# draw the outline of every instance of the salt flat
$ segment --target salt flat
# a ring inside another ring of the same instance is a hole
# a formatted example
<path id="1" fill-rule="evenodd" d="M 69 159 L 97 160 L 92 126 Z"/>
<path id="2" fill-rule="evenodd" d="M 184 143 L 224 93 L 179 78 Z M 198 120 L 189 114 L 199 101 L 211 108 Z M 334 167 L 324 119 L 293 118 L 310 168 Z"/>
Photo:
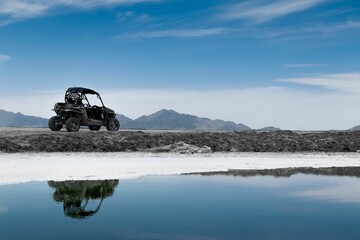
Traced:
<path id="1" fill-rule="evenodd" d="M 122 179 L 137 178 L 149 175 L 168 175 L 197 172 L 221 171 L 225 171 L 229 169 L 269 169 L 293 167 L 343 167 L 360 166 L 360 153 L 230 153 L 188 154 L 162 153 L 157 154 L 151 153 L 98 153 L 17 153 L 13 154 L 5 153 L 0 153 L 0 185 L 33 181 L 64 180 L 91 180 L 114 179 Z"/>

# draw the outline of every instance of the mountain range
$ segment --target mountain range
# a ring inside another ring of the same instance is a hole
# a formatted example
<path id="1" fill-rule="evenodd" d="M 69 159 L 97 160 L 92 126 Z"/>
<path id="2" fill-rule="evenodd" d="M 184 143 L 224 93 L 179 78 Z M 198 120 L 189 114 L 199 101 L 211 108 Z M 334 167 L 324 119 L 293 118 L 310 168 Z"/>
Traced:
<path id="1" fill-rule="evenodd" d="M 166 110 L 164 109 L 150 115 L 145 115 L 133 120 L 121 114 L 118 115 L 122 128 L 135 129 L 163 129 L 168 130 L 172 129 L 185 130 L 213 131 L 239 131 L 252 130 L 248 126 L 241 124 L 237 124 L 233 122 L 220 120 L 213 120 L 206 118 L 201 118 L 193 115 L 185 114 L 181 114 L 173 110 Z"/>
<path id="2" fill-rule="evenodd" d="M 168 130 L 187 130 L 210 131 L 242 131 L 251 130 L 251 128 L 241 123 L 238 124 L 230 121 L 214 120 L 207 118 L 203 118 L 192 115 L 179 113 L 173 110 L 168 110 L 164 109 L 149 115 L 145 115 L 135 119 L 128 118 L 122 114 L 117 114 L 117 117 L 120 121 L 122 129 L 137 129 Z M 48 119 L 34 116 L 29 116 L 18 113 L 9 112 L 0 109 L 0 127 L 47 127 Z M 267 127 L 259 130 L 264 131 L 275 131 L 280 130 L 279 128 L 271 127 Z"/>
<path id="3" fill-rule="evenodd" d="M 3 110 L 0 109 L 0 127 L 47 127 L 48 123 L 48 119 L 34 116 L 30 116 L 24 115 L 21 113 L 15 113 Z"/>
<path id="4" fill-rule="evenodd" d="M 360 125 L 356 126 L 350 129 L 350 131 L 360 131 Z"/>

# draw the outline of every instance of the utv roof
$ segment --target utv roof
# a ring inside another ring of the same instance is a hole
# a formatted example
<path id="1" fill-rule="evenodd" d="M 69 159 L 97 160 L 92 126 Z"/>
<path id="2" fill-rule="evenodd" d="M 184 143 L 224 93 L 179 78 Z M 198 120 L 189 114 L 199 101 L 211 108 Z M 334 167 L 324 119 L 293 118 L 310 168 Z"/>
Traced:
<path id="1" fill-rule="evenodd" d="M 93 94 L 100 95 L 95 91 L 87 88 L 77 87 L 71 87 L 73 88 L 68 88 L 66 92 L 67 93 L 74 93 L 89 94 Z"/>

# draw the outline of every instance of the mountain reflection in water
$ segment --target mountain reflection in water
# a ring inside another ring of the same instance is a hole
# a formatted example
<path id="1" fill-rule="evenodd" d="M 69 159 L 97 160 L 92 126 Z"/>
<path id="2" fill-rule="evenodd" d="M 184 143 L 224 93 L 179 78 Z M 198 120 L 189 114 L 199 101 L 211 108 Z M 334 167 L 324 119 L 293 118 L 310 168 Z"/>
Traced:
<path id="1" fill-rule="evenodd" d="M 356 177 L 358 168 L 314 169 L 303 168 L 246 172 L 230 170 L 230 175 L 217 174 L 213 176 L 193 175 L 151 176 L 135 179 L 121 179 L 121 193 L 117 187 L 119 180 L 97 181 L 31 182 L 22 184 L 0 185 L 0 240 L 21 240 L 25 239 L 50 240 L 76 239 L 81 240 L 97 239 L 118 240 L 157 240 L 172 239 L 176 240 L 209 239 L 237 240 L 242 239 L 315 240 L 322 239 L 343 240 L 360 240 L 360 178 Z"/>
<path id="2" fill-rule="evenodd" d="M 55 190 L 53 194 L 53 200 L 57 202 L 63 202 L 63 206 L 64 214 L 69 217 L 79 219 L 83 219 L 95 215 L 100 209 L 102 203 L 105 198 L 112 196 L 120 180 L 98 180 L 96 181 L 48 181 L 48 185 Z M 89 205 L 89 200 L 96 200 L 97 204 L 92 209 Z"/>

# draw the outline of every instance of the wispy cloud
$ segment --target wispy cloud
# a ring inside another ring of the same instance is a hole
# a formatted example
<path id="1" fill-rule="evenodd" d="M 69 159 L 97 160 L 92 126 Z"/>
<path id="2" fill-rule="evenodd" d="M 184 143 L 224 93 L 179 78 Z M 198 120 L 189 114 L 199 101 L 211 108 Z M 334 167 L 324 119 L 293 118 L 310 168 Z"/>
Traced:
<path id="1" fill-rule="evenodd" d="M 283 64 L 282 67 L 287 68 L 303 68 L 318 67 L 324 67 L 327 65 L 321 64 Z"/>
<path id="2" fill-rule="evenodd" d="M 353 93 L 360 94 L 360 72 L 356 72 L 354 73 L 332 74 L 322 75 L 318 75 L 306 77 L 298 78 L 278 79 L 277 82 L 281 82 L 299 84 L 305 85 L 316 86 L 327 89 L 335 90 L 348 93 Z"/>
<path id="3" fill-rule="evenodd" d="M 28 2 L 30 1 L 16 0 L 3 0 L 1 1 L 0 2 L 0 15 L 4 15 L 9 17 L 10 18 L 23 18 L 34 17 L 42 14 L 45 12 L 50 8 L 51 4 L 41 1 L 34 1 Z"/>
<path id="4" fill-rule="evenodd" d="M 0 206 L 0 215 L 2 213 L 6 213 L 8 210 L 8 208 L 6 207 Z"/>
<path id="5" fill-rule="evenodd" d="M 342 179 L 342 181 L 336 185 L 312 190 L 302 191 L 292 193 L 293 196 L 300 197 L 316 199 L 329 201 L 345 203 L 360 203 L 360 193 L 359 195 L 360 186 L 354 182 L 358 179 Z"/>
<path id="6" fill-rule="evenodd" d="M 0 53 L 0 63 L 8 61 L 12 58 L 11 57 L 7 55 L 1 55 Z"/>
<path id="7" fill-rule="evenodd" d="M 321 25 L 310 27 L 304 29 L 304 32 L 318 32 L 328 34 L 341 32 L 349 30 L 358 29 L 360 29 L 360 21 L 348 21 L 341 23 L 329 24 L 325 25 Z"/>
<path id="8" fill-rule="evenodd" d="M 117 22 L 122 23 L 122 22 L 126 22 L 132 24 L 149 22 L 151 19 L 151 18 L 148 14 L 144 13 L 138 13 L 131 11 L 127 11 L 125 12 L 118 12 L 116 15 Z"/>
<path id="9" fill-rule="evenodd" d="M 144 38 L 164 38 L 168 37 L 183 38 L 197 38 L 202 37 L 219 35 L 226 34 L 232 31 L 228 28 L 206 28 L 204 29 L 172 29 L 168 30 L 150 31 L 137 32 L 133 33 L 129 33 L 117 36 L 118 39 L 125 38 L 139 39 Z"/>
<path id="10" fill-rule="evenodd" d="M 323 37 L 336 36 L 341 33 L 352 32 L 360 30 L 360 21 L 345 21 L 343 22 L 332 23 L 322 24 L 316 24 L 304 26 L 295 26 L 277 29 L 273 29 L 269 30 L 263 29 L 262 32 L 256 32 L 258 37 L 267 38 L 283 38 L 292 40 L 293 39 L 300 39 L 317 36 Z"/>
<path id="11" fill-rule="evenodd" d="M 241 3 L 231 5 L 224 8 L 220 14 L 220 18 L 227 20 L 239 20 L 243 19 L 258 23 L 266 22 L 271 20 L 308 9 L 325 2 L 325 0 L 301 0 L 296 1 L 292 0 L 277 0 L 273 1 L 263 0 L 248 0 Z"/>
<path id="12" fill-rule="evenodd" d="M 123 4 L 135 4 L 143 2 L 159 2 L 162 0 L 53 0 L 52 2 L 56 5 L 63 5 L 80 8 L 90 8 L 102 6 L 120 5 Z M 42 0 L 38 0 L 36 1 L 40 1 L 44 2 Z"/>
<path id="13" fill-rule="evenodd" d="M 50 1 L 42 0 L 34 0 L 30 1 L 26 0 L 0 0 L 0 16 L 2 19 L 0 25 L 4 25 L 24 19 L 32 18 L 40 16 L 47 14 L 51 11 L 59 7 L 64 7 L 82 9 L 86 9 L 98 7 L 102 7 L 118 5 L 125 4 L 134 4 L 142 2 L 158 2 L 161 0 L 54 0 Z"/>

